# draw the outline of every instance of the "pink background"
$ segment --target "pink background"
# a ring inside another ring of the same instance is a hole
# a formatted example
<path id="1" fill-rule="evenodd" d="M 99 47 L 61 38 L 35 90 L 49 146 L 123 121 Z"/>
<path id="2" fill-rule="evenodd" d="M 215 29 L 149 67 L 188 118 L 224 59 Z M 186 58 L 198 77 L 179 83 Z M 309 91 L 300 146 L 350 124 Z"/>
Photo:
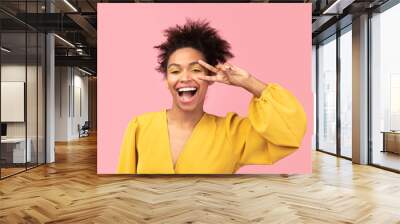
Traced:
<path id="1" fill-rule="evenodd" d="M 162 31 L 170 26 L 185 23 L 185 18 L 198 19 L 207 19 L 231 45 L 234 57 L 230 62 L 245 69 L 265 83 L 275 82 L 290 90 L 298 98 L 305 108 L 308 121 L 306 134 L 300 149 L 293 154 L 273 165 L 267 166 L 254 165 L 241 168 L 238 173 L 311 173 L 311 137 L 313 125 L 313 101 L 311 87 L 311 4 L 273 4 L 255 3 L 245 4 L 241 3 L 231 4 L 151 4 L 147 3 L 121 4 L 99 3 L 98 8 L 98 122 L 97 170 L 99 174 L 111 174 L 115 172 L 124 131 L 130 119 L 145 112 L 158 111 L 171 105 L 170 95 L 163 81 L 163 75 L 155 71 L 157 64 L 157 51 L 152 47 L 164 41 Z M 246 116 L 251 95 L 243 89 L 216 83 L 209 88 L 205 108 L 208 113 L 224 115 L 230 110 Z"/>

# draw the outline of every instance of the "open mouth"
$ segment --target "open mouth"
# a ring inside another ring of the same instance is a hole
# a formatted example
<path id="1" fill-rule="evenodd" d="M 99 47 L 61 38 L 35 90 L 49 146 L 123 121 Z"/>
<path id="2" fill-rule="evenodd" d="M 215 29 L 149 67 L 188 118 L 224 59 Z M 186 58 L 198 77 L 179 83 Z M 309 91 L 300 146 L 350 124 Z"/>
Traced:
<path id="1" fill-rule="evenodd" d="M 196 94 L 198 89 L 196 88 L 198 87 L 183 87 L 181 88 L 177 88 L 177 92 L 180 98 L 183 102 L 191 102 Z"/>

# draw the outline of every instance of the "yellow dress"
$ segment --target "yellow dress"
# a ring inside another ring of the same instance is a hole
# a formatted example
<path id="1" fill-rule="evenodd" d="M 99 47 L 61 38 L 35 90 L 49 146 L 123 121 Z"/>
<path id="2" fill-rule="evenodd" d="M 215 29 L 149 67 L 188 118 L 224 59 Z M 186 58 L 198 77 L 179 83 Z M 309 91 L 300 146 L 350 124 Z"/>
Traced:
<path id="1" fill-rule="evenodd" d="M 217 116 L 205 113 L 195 127 L 191 135 L 182 149 L 174 167 L 169 141 L 166 110 L 155 112 L 146 113 L 131 120 L 125 132 L 120 152 L 120 159 L 116 173 L 125 174 L 231 174 L 236 172 L 241 166 L 253 164 L 272 164 L 295 151 L 300 145 L 306 130 L 306 116 L 303 108 L 296 98 L 287 90 L 277 84 L 268 84 L 259 97 L 253 97 L 249 106 L 248 117 L 241 117 L 234 113 L 230 112 L 224 117 Z"/>

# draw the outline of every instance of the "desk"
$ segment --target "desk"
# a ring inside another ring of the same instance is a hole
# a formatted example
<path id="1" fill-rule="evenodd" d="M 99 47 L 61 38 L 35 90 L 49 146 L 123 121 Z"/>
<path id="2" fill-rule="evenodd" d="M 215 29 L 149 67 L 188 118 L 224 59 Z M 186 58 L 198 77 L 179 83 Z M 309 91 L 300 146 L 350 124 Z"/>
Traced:
<path id="1" fill-rule="evenodd" d="M 384 132 L 380 132 L 383 133 L 383 151 L 381 152 L 390 152 L 400 154 L 400 132 L 398 131 L 388 131 Z"/>
<path id="2" fill-rule="evenodd" d="M 31 146 L 32 142 L 30 138 L 27 138 L 27 146 L 26 155 L 25 152 L 25 138 L 8 138 L 4 139 L 1 139 L 2 151 L 1 153 L 3 158 L 7 161 L 5 162 L 14 163 L 20 163 L 31 162 Z"/>

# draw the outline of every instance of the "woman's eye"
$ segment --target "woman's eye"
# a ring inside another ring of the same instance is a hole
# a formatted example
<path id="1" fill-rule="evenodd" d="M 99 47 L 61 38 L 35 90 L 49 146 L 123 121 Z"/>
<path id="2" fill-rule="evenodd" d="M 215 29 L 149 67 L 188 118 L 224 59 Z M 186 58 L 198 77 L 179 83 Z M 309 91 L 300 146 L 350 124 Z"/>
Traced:
<path id="1" fill-rule="evenodd" d="M 178 74 L 180 72 L 176 70 L 169 72 L 172 74 Z"/>
<path id="2" fill-rule="evenodd" d="M 202 71 L 199 69 L 196 69 L 192 70 L 192 71 L 197 73 Z"/>

